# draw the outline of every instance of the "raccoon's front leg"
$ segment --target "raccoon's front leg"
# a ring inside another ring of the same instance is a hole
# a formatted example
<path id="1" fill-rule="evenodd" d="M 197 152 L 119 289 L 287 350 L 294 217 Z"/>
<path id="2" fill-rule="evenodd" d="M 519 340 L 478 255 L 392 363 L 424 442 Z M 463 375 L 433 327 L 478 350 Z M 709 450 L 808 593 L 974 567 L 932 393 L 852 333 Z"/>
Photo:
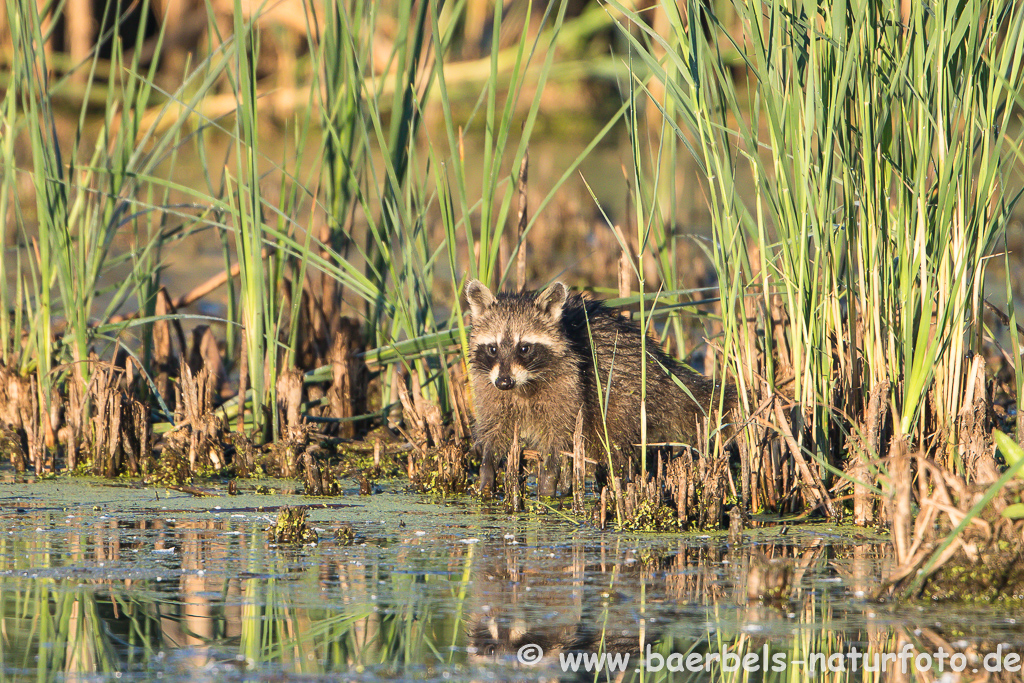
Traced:
<path id="1" fill-rule="evenodd" d="M 538 443 L 539 458 L 538 477 L 537 482 L 539 495 L 551 497 L 557 495 L 561 472 L 564 458 L 563 452 L 571 448 L 571 442 L 565 434 L 553 433 Z"/>
<path id="2" fill-rule="evenodd" d="M 552 453 L 545 456 L 541 456 L 538 479 L 538 495 L 543 496 L 552 497 L 557 495 L 557 486 L 561 469 L 560 464 L 561 455 Z"/>
<path id="3" fill-rule="evenodd" d="M 479 489 L 481 494 L 490 496 L 494 491 L 496 473 L 506 458 L 511 445 L 512 435 L 504 435 L 500 433 L 489 435 L 493 438 L 477 438 L 476 446 L 481 456 L 479 479 Z"/>
<path id="4" fill-rule="evenodd" d="M 495 472 L 497 464 L 493 453 L 490 449 L 482 451 L 479 475 L 479 490 L 482 496 L 490 496 L 494 491 Z"/>
<path id="5" fill-rule="evenodd" d="M 519 415 L 514 411 L 503 411 L 500 413 L 478 416 L 474 429 L 474 439 L 475 445 L 481 457 L 480 474 L 480 492 L 484 494 L 493 492 L 496 474 L 509 453 L 514 437 L 515 424 Z"/>

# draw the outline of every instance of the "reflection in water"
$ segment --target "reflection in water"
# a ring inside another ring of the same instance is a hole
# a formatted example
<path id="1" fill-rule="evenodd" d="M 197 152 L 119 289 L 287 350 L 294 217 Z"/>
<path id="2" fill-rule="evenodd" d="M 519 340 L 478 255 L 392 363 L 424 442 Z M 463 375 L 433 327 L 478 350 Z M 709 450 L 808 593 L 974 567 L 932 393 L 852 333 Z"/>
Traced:
<path id="1" fill-rule="evenodd" d="M 1005 642 L 1004 650 L 1023 652 L 1021 633 L 1012 616 L 990 609 L 937 608 L 926 613 L 912 606 L 894 608 L 867 600 L 888 560 L 886 545 L 827 528 L 801 528 L 784 536 L 758 529 L 740 545 L 730 545 L 725 536 L 630 536 L 494 514 L 483 508 L 434 506 L 437 514 L 425 523 L 387 511 L 351 523 L 358 535 L 353 546 L 331 540 L 344 522 L 346 509 L 310 513 L 321 539 L 320 546 L 295 549 L 269 545 L 266 532 L 273 513 L 253 510 L 137 510 L 113 517 L 62 511 L 59 507 L 3 508 L 0 542 L 0 629 L 4 680 L 146 680 L 238 679 L 337 677 L 464 680 L 594 680 L 594 674 L 562 670 L 573 653 L 631 655 L 626 672 L 604 672 L 600 680 L 639 680 L 640 654 L 649 653 L 662 670 L 645 672 L 645 680 L 802 680 L 792 671 L 747 674 L 731 671 L 722 653 L 769 662 L 809 661 L 815 653 L 849 655 L 852 651 L 935 653 L 938 648 L 981 656 Z M 829 680 L 934 680 L 932 674 L 894 674 L 830 673 Z M 670 673 L 669 666 L 716 654 L 705 672 Z M 775 600 L 749 599 L 771 583 L 785 583 Z M 530 666 L 520 664 L 524 646 L 539 647 Z M 1017 680 L 1019 674 L 1003 673 L 993 680 Z"/>

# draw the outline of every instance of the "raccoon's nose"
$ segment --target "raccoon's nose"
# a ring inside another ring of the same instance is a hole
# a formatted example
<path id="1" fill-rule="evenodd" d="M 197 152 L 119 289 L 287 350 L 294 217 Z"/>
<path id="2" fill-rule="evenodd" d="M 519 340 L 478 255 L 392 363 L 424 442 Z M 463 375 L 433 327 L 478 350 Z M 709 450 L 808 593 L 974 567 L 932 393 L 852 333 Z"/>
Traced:
<path id="1" fill-rule="evenodd" d="M 512 376 L 508 375 L 503 375 L 498 377 L 495 381 L 495 385 L 498 389 L 503 390 L 508 390 L 512 389 L 515 385 L 515 381 Z"/>

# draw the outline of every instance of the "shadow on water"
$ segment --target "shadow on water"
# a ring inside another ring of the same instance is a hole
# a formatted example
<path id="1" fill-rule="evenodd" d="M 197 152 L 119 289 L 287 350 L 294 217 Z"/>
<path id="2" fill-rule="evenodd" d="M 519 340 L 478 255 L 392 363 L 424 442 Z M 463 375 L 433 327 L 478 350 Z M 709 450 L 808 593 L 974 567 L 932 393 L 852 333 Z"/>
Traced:
<path id="1" fill-rule="evenodd" d="M 722 535 L 635 535 L 606 533 L 556 520 L 507 516 L 471 500 L 441 505 L 435 500 L 393 490 L 368 498 L 350 494 L 327 506 L 288 492 L 284 482 L 273 497 L 243 491 L 241 495 L 198 498 L 183 493 L 97 481 L 61 479 L 5 486 L 1 500 L 0 577 L 2 680 L 312 680 L 595 680 L 578 654 L 631 656 L 627 665 L 607 659 L 599 680 L 639 680 L 640 652 L 651 653 L 644 680 L 792 680 L 797 661 L 850 668 L 852 652 L 909 653 L 910 673 L 878 673 L 846 671 L 829 674 L 829 680 L 931 680 L 931 673 L 915 674 L 913 657 L 928 657 L 936 674 L 939 651 L 963 654 L 967 674 L 1002 643 L 1002 654 L 1024 651 L 1024 635 L 1015 613 L 992 608 L 892 606 L 869 599 L 890 563 L 888 545 L 863 531 L 829 525 L 773 526 L 748 531 L 741 542 Z M 309 521 L 321 539 L 316 546 L 283 547 L 267 540 L 279 504 L 310 504 Z M 1016 680 L 1019 675 L 1002 672 L 994 680 Z"/>

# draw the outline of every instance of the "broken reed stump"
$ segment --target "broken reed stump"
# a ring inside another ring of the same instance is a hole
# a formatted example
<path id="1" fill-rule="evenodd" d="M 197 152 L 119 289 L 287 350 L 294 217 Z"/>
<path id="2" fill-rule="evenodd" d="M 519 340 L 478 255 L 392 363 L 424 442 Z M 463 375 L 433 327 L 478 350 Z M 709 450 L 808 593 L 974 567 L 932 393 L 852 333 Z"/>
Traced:
<path id="1" fill-rule="evenodd" d="M 465 365 L 461 362 L 457 362 L 449 368 L 448 385 L 450 403 L 452 408 L 452 422 L 456 441 L 463 442 L 469 439 L 472 434 L 471 413 L 468 406 L 469 402 L 466 395 L 466 389 L 468 382 L 465 372 Z"/>
<path id="2" fill-rule="evenodd" d="M 423 395 L 415 368 L 403 368 L 400 373 L 396 366 L 392 379 L 402 407 L 402 426 L 398 429 L 413 446 L 407 458 L 407 476 L 422 490 L 445 491 L 450 485 L 455 490 L 463 490 L 459 480 L 468 463 L 462 442 L 451 443 L 450 431 L 446 431 L 439 406 Z M 438 451 L 450 447 L 456 450 L 440 452 L 440 462 Z M 446 468 L 442 473 L 437 470 L 439 466 Z"/>
<path id="3" fill-rule="evenodd" d="M 525 492 L 525 478 L 522 465 L 522 448 L 519 440 L 520 428 L 518 420 L 514 426 L 512 442 L 504 474 L 504 490 L 505 494 L 504 505 L 506 511 L 515 513 L 524 510 Z"/>
<path id="4" fill-rule="evenodd" d="M 221 471 L 227 464 L 223 446 L 227 426 L 214 410 L 215 398 L 219 398 L 226 374 L 218 343 L 209 327 L 199 326 L 193 331 L 191 348 L 187 356 L 182 354 L 177 373 L 179 380 L 175 387 L 174 413 L 176 429 L 167 434 L 157 479 L 175 481 L 207 471 Z"/>
<path id="5" fill-rule="evenodd" d="M 462 443 L 448 443 L 431 449 L 424 455 L 419 458 L 414 476 L 409 479 L 413 489 L 426 493 L 449 495 L 466 493 L 470 488 L 468 451 Z"/>
<path id="6" fill-rule="evenodd" d="M 195 375 L 187 364 L 183 362 L 181 367 L 178 388 L 179 399 L 176 411 L 176 423 L 181 426 L 167 438 L 170 446 L 187 453 L 189 469 L 194 475 L 201 469 L 221 470 L 226 464 L 221 447 L 223 425 L 213 408 L 213 398 L 215 393 L 216 379 L 210 368 L 205 366 Z"/>
<path id="7" fill-rule="evenodd" d="M 329 467 L 321 465 L 316 455 L 320 449 L 315 447 L 309 447 L 302 453 L 301 460 L 305 485 L 304 494 L 310 496 L 336 496 L 341 494 L 341 487 L 336 475 Z"/>
<path id="8" fill-rule="evenodd" d="M 683 447 L 682 452 L 666 458 L 667 453 L 659 449 L 655 470 L 646 474 L 632 473 L 623 484 L 623 477 L 615 477 L 611 486 L 602 487 L 601 501 L 593 513 L 594 522 L 604 525 L 608 518 L 621 520 L 624 528 L 647 531 L 667 531 L 685 528 L 694 529 L 716 529 L 721 527 L 724 516 L 724 503 L 729 491 L 728 472 L 728 455 L 720 448 L 710 451 L 706 448 Z"/>
<path id="9" fill-rule="evenodd" d="M 174 410 L 175 394 L 171 380 L 179 368 L 179 354 L 174 351 L 174 345 L 172 340 L 176 340 L 181 357 L 185 354 L 185 337 L 179 319 L 166 317 L 175 315 L 176 310 L 165 287 L 161 287 L 157 292 L 154 313 L 157 319 L 152 325 L 152 364 L 151 371 L 157 391 L 169 409 Z"/>
<path id="10" fill-rule="evenodd" d="M 679 523 L 674 510 L 663 504 L 663 478 L 659 473 L 654 475 L 648 474 L 638 474 L 633 480 L 627 482 L 622 496 L 616 503 L 621 505 L 623 526 L 628 529 L 651 531 L 673 530 L 679 528 Z"/>
<path id="11" fill-rule="evenodd" d="M 424 397 L 420 386 L 418 374 L 414 368 L 403 369 L 403 373 L 396 376 L 396 386 L 403 413 L 403 420 L 407 437 L 423 454 L 431 446 L 441 445 L 444 441 L 444 431 L 441 410 L 437 405 Z M 409 386 L 405 385 L 407 377 Z"/>
<path id="12" fill-rule="evenodd" d="M 280 373 L 276 383 L 278 426 L 278 433 L 283 440 L 294 442 L 304 441 L 305 433 L 301 412 L 301 407 L 303 399 L 303 388 L 304 372 L 295 368 L 290 368 Z"/>
<path id="13" fill-rule="evenodd" d="M 877 470 L 881 460 L 881 448 L 888 415 L 888 396 L 890 384 L 886 379 L 875 385 L 869 393 L 867 408 L 861 428 L 860 433 L 852 432 L 847 445 L 848 457 L 845 470 L 853 482 L 853 503 L 854 523 L 860 526 L 868 526 L 875 522 L 875 497 L 870 491 L 869 484 L 872 480 L 871 472 Z"/>
<path id="14" fill-rule="evenodd" d="M 243 433 L 232 432 L 227 434 L 227 438 L 234 447 L 234 452 L 232 463 L 236 476 L 244 478 L 250 477 L 257 473 L 258 465 L 257 461 L 260 453 L 256 446 L 248 436 Z"/>
<path id="15" fill-rule="evenodd" d="M 954 446 L 948 449 L 944 464 L 946 469 L 955 470 L 954 459 L 962 461 L 967 481 L 986 483 L 995 482 L 1000 476 L 999 469 L 994 457 L 995 449 L 991 436 L 993 425 L 993 415 L 992 402 L 986 386 L 985 361 L 981 354 L 975 354 L 971 360 L 965 383 L 965 395 L 961 410 L 955 421 L 954 428 L 957 436 L 954 456 Z"/>
<path id="16" fill-rule="evenodd" d="M 218 343 L 210 327 L 206 325 L 199 325 L 192 331 L 192 341 L 187 363 L 193 375 L 197 374 L 204 368 L 208 369 L 213 379 L 212 387 L 214 396 L 220 396 L 222 389 L 227 381 L 227 375 L 226 368 L 221 355 Z"/>
<path id="17" fill-rule="evenodd" d="M 326 393 L 330 406 L 331 416 L 343 421 L 338 423 L 337 435 L 342 438 L 353 438 L 359 433 L 361 425 L 351 418 L 366 414 L 370 372 L 365 362 L 359 355 L 364 349 L 364 344 L 359 323 L 347 317 L 341 317 L 327 357 L 332 369 L 332 382 Z"/>
<path id="18" fill-rule="evenodd" d="M 324 492 L 323 477 L 319 466 L 313 457 L 311 452 L 307 450 L 302 456 L 305 481 L 305 495 L 314 496 L 323 496 Z"/>
<path id="19" fill-rule="evenodd" d="M 93 474 L 113 478 L 126 471 L 135 476 L 141 475 L 144 465 L 148 469 L 151 453 L 152 430 L 147 407 L 129 395 L 122 386 L 120 380 L 120 370 L 109 364 L 99 362 L 93 359 L 93 374 L 86 392 L 78 398 L 85 402 L 72 412 L 91 416 L 90 424 L 83 424 L 84 449 L 88 451 L 92 461 Z M 69 432 L 69 437 L 74 437 L 73 432 Z"/>
<path id="20" fill-rule="evenodd" d="M 8 455 L 12 464 L 17 472 L 21 473 L 32 467 L 38 470 L 43 465 L 37 454 L 41 451 L 41 447 L 34 443 L 42 433 L 39 423 L 38 394 L 34 375 L 21 376 L 15 368 L 9 368 L 0 362 L 0 425 L 11 435 L 6 440 L 12 447 L 8 449 Z"/>

